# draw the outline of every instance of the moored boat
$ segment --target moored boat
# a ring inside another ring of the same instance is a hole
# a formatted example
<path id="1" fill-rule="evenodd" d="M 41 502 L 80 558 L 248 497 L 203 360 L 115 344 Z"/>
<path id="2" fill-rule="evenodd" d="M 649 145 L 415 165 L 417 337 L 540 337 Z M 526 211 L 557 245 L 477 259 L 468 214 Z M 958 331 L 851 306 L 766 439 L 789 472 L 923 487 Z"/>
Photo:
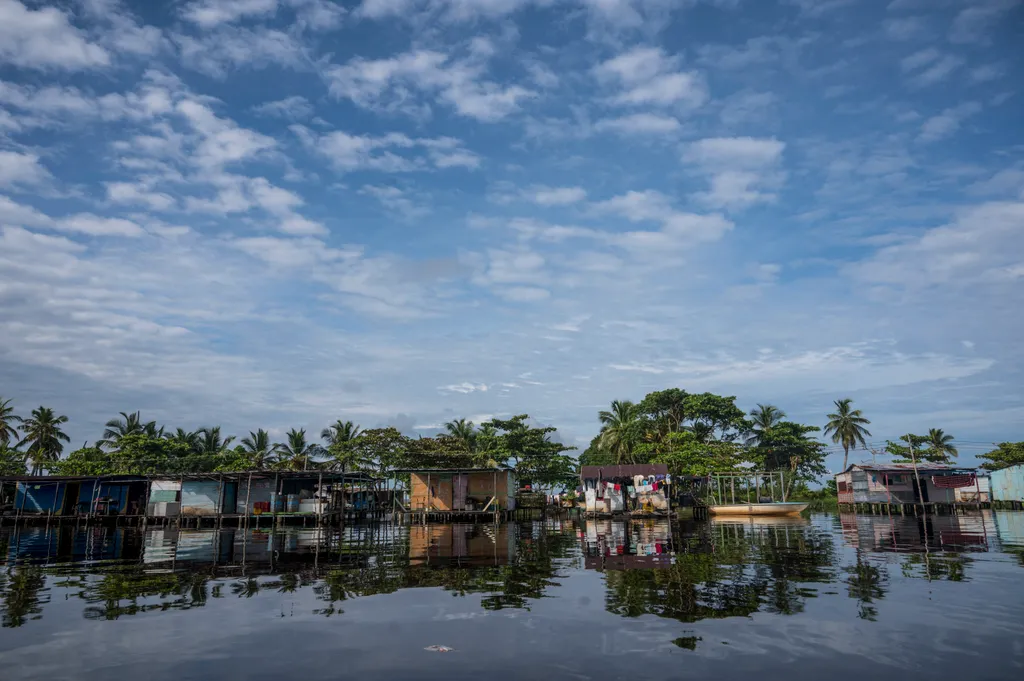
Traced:
<path id="1" fill-rule="evenodd" d="M 803 502 L 772 502 L 770 503 L 728 504 L 718 504 L 710 505 L 709 510 L 712 515 L 735 515 L 768 516 L 793 515 L 798 514 L 807 508 L 808 504 Z"/>

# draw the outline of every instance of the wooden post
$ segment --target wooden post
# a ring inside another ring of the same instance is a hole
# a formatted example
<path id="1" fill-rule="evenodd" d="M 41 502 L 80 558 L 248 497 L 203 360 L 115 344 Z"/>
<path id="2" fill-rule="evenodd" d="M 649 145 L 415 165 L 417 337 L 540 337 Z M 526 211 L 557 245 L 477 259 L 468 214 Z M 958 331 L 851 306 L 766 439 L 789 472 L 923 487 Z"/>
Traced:
<path id="1" fill-rule="evenodd" d="M 343 525 L 345 518 L 345 492 L 346 488 L 345 475 L 345 465 L 343 462 L 341 470 L 342 474 L 341 481 L 341 498 L 340 509 L 341 521 Z"/>
<path id="2" fill-rule="evenodd" d="M 248 530 L 248 524 L 250 508 L 252 477 L 252 471 L 250 471 L 248 476 L 246 497 L 244 505 L 244 528 Z M 245 541 L 245 536 L 243 533 L 243 541 Z M 244 556 L 244 549 L 243 554 Z"/>
<path id="3" fill-rule="evenodd" d="M 217 507 L 218 514 L 217 519 L 217 527 L 220 528 L 222 524 L 224 509 L 224 475 L 220 473 L 219 480 L 218 498 Z"/>
<path id="4" fill-rule="evenodd" d="M 755 477 L 755 493 L 756 503 L 760 503 L 760 476 L 758 473 Z"/>
<path id="5" fill-rule="evenodd" d="M 321 469 L 318 478 L 318 485 L 317 494 L 318 494 L 316 507 L 317 511 L 317 527 L 320 528 L 322 521 L 322 510 L 324 503 L 323 496 L 323 474 Z M 318 547 L 319 545 L 319 538 L 318 540 Z"/>
<path id="6" fill-rule="evenodd" d="M 730 477 L 731 495 L 731 503 L 735 505 L 735 477 Z"/>
<path id="7" fill-rule="evenodd" d="M 177 520 L 177 524 L 180 531 L 182 521 L 183 511 L 184 490 L 183 479 L 183 475 L 181 475 L 179 483 L 179 512 Z"/>
<path id="8" fill-rule="evenodd" d="M 780 470 L 780 484 L 782 497 L 782 501 L 785 503 L 787 500 L 786 488 L 784 478 L 784 473 Z"/>

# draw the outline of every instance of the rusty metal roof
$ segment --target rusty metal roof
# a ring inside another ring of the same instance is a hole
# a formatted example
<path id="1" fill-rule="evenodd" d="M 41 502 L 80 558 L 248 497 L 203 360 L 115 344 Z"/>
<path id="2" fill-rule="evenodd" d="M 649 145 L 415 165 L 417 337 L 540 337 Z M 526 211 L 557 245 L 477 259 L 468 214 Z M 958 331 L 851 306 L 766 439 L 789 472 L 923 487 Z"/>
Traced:
<path id="1" fill-rule="evenodd" d="M 581 466 L 581 479 L 599 479 L 632 478 L 637 475 L 647 476 L 652 475 L 667 475 L 669 471 L 666 464 L 634 464 L 626 465 Z"/>

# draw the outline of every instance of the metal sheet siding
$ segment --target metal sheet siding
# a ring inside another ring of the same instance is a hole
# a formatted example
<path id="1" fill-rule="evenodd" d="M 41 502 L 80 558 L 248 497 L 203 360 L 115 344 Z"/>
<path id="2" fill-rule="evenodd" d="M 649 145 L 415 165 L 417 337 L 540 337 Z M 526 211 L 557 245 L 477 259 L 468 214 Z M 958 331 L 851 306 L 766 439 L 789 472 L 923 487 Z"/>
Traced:
<path id="1" fill-rule="evenodd" d="M 44 513 L 48 512 L 57 513 L 61 511 L 63 504 L 65 487 L 64 483 L 38 484 L 19 482 L 17 486 L 14 508 L 30 513 Z"/>
<path id="2" fill-rule="evenodd" d="M 992 499 L 996 501 L 1009 501 L 1024 502 L 1024 463 L 992 472 L 990 480 Z"/>
<path id="3" fill-rule="evenodd" d="M 213 515 L 218 512 L 219 506 L 221 485 L 219 481 L 187 481 L 182 484 L 182 513 L 186 515 Z"/>

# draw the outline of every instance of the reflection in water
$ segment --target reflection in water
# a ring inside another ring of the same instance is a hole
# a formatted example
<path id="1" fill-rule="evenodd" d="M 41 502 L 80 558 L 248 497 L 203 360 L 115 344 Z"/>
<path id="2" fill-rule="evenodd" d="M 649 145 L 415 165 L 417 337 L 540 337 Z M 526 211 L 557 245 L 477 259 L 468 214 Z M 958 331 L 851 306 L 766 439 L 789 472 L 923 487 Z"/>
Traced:
<path id="1" fill-rule="evenodd" d="M 722 638 L 707 627 L 724 618 L 774 617 L 812 622 L 823 613 L 880 628 L 902 608 L 922 606 L 916 585 L 927 579 L 977 593 L 978 604 L 1009 587 L 976 579 L 976 569 L 984 563 L 989 577 L 993 566 L 1024 567 L 1024 514 L 986 512 L 965 516 L 904 517 L 819 515 L 812 518 L 723 519 L 707 522 L 553 520 L 518 524 L 420 525 L 367 524 L 336 530 L 289 528 L 273 531 L 151 529 L 145 532 L 121 528 L 4 528 L 0 533 L 0 622 L 4 628 L 37 628 L 41 634 L 67 625 L 54 614 L 57 603 L 66 603 L 85 620 L 118 620 L 183 611 L 196 622 L 216 618 L 210 604 L 289 596 L 315 618 L 343 616 L 359 599 L 387 595 L 396 625 L 405 615 L 404 605 L 434 589 L 456 597 L 478 612 L 528 617 L 553 595 L 562 609 L 592 601 L 622 628 L 658 621 L 672 630 L 661 640 L 675 650 L 704 651 Z M 1003 621 L 1007 633 L 1021 626 Z"/>

